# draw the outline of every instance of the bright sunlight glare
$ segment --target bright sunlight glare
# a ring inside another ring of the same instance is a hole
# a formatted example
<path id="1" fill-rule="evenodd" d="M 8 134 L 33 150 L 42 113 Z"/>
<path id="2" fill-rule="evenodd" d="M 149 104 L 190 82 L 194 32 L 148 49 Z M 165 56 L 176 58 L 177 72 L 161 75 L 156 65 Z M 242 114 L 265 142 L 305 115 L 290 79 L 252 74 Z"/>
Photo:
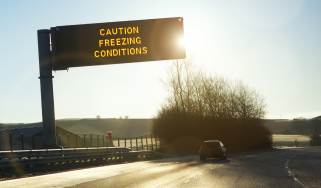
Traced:
<path id="1" fill-rule="evenodd" d="M 177 39 L 177 43 L 179 48 L 185 49 L 186 48 L 185 45 L 185 37 L 183 36 L 179 36 Z"/>

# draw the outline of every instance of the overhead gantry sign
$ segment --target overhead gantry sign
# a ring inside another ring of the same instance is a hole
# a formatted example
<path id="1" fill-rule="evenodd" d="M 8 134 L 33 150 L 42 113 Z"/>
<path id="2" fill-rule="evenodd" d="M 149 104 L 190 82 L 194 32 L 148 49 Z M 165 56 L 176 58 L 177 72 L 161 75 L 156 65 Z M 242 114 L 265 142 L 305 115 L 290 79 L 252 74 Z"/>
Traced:
<path id="1" fill-rule="evenodd" d="M 181 59 L 185 58 L 185 48 L 179 43 L 183 37 L 183 18 L 179 17 L 174 18 L 169 18 L 129 21 L 79 25 L 61 26 L 53 27 L 49 30 L 38 30 L 38 42 L 39 60 L 41 92 L 43 127 L 43 140 L 45 148 L 51 148 L 56 147 L 56 133 L 54 109 L 54 102 L 52 80 L 52 70 L 64 70 L 73 67 L 114 64 L 160 60 Z"/>
<path id="2" fill-rule="evenodd" d="M 179 44 L 179 40 L 183 37 L 183 18 L 177 17 L 175 18 L 152 19 L 146 20 L 128 21 L 80 25 L 64 26 L 60 26 L 51 28 L 52 41 L 53 69 L 58 70 L 66 69 L 70 67 L 89 66 L 93 65 L 114 64 L 136 62 L 175 59 L 181 59 L 185 58 L 185 49 Z"/>

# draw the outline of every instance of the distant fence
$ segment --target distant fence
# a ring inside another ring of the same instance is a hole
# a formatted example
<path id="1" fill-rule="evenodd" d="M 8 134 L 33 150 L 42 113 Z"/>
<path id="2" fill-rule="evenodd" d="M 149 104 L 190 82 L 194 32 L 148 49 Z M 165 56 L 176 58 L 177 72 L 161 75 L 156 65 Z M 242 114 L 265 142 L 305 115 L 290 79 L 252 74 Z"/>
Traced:
<path id="1" fill-rule="evenodd" d="M 155 137 L 150 135 L 148 136 L 143 136 L 127 138 L 121 137 L 123 138 L 113 138 L 111 142 L 105 135 L 83 134 L 85 135 L 69 136 L 58 136 L 58 145 L 65 147 L 79 148 L 80 147 L 114 147 L 112 146 L 118 147 L 122 147 L 129 148 L 136 151 L 143 150 L 158 150 L 160 147 L 160 143 L 159 139 Z"/>
<path id="2" fill-rule="evenodd" d="M 68 134 L 66 135 L 58 135 L 57 138 L 57 144 L 62 147 L 68 148 L 72 148 L 91 147 L 109 147 L 113 146 L 111 141 L 108 139 L 103 135 L 86 134 L 82 135 Z"/>
<path id="3" fill-rule="evenodd" d="M 102 147 L 122 147 L 129 148 L 134 151 L 147 150 L 153 151 L 160 149 L 160 143 L 159 139 L 151 135 L 147 136 L 143 136 L 127 138 L 124 137 L 120 138 L 114 138 L 111 140 L 104 135 L 86 134 L 82 135 L 78 135 L 71 133 L 67 132 L 63 132 L 57 135 L 57 143 L 58 147 L 63 148 L 79 148 Z M 12 134 L 10 133 L 5 136 L 6 137 L 2 136 L 0 142 L 0 150 L 24 150 L 37 149 L 42 148 L 42 139 L 41 135 L 26 136 L 23 134 Z"/>
<path id="4" fill-rule="evenodd" d="M 37 149 L 42 147 L 42 137 L 39 135 L 35 135 L 29 136 L 31 135 L 17 134 L 13 134 L 10 133 L 6 134 L 2 134 L 0 137 L 0 151 L 3 150 L 18 150 L 33 149 Z"/>
<path id="5" fill-rule="evenodd" d="M 136 151 L 143 150 L 158 150 L 160 147 L 160 139 L 152 136 L 139 136 L 141 137 L 127 138 L 119 138 L 113 139 L 113 145 L 119 147 L 124 147 L 129 148 Z"/>

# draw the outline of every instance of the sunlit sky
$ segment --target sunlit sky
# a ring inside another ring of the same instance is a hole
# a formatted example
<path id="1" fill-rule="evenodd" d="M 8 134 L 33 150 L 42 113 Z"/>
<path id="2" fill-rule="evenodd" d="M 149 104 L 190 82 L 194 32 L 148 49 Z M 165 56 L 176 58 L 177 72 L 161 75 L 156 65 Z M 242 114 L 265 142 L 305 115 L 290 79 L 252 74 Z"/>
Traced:
<path id="1" fill-rule="evenodd" d="M 185 39 L 188 58 L 192 61 L 195 67 L 210 74 L 223 76 L 227 79 L 241 81 L 258 91 L 265 99 L 267 106 L 267 118 L 313 117 L 321 114 L 321 1 L 313 0 L 271 0 L 267 1 L 253 0 L 240 1 L 236 0 L 206 1 L 169 0 L 155 1 L 145 0 L 93 1 L 78 0 L 70 1 L 60 0 L 52 1 L 36 0 L 32 1 L 2 0 L 0 4 L 0 122 L 4 123 L 17 122 L 36 122 L 41 121 L 41 107 L 38 60 L 37 37 L 37 29 L 47 29 L 53 26 L 118 21 L 183 16 L 184 20 Z M 173 61 L 158 61 L 139 63 L 73 68 L 68 71 L 60 71 L 54 72 L 54 94 L 56 119 L 69 118 L 93 118 L 99 115 L 106 118 L 125 116 L 132 118 L 149 118 L 155 116 L 162 105 L 166 100 L 168 94 L 166 85 L 164 84 Z"/>

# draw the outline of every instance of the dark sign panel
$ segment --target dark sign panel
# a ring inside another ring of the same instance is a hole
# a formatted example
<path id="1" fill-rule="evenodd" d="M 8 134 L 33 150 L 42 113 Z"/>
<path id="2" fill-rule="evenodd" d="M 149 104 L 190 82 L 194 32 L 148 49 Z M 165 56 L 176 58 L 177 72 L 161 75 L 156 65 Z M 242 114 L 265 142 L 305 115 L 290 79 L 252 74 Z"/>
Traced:
<path id="1" fill-rule="evenodd" d="M 51 28 L 51 36 L 53 55 L 52 54 L 53 70 L 59 70 L 65 69 L 72 67 L 112 64 L 161 60 L 174 59 L 181 59 L 185 58 L 185 51 L 184 47 L 180 46 L 179 41 L 183 36 L 183 18 L 178 17 L 174 18 L 152 19 L 146 20 L 128 21 L 80 25 L 64 26 L 60 26 Z"/>

